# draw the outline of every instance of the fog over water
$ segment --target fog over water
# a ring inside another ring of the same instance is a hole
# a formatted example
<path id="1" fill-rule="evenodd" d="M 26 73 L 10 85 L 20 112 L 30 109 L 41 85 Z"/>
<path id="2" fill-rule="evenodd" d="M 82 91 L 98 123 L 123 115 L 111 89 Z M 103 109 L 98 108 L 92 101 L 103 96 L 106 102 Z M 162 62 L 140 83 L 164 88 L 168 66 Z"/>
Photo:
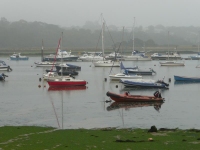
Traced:
<path id="1" fill-rule="evenodd" d="M 139 26 L 159 25 L 160 24 L 166 26 L 199 26 L 200 24 L 198 20 L 200 10 L 199 8 L 200 4 L 200 0 L 169 0 L 165 1 L 157 0 L 116 0 L 62 0 L 55 1 L 43 0 L 19 0 L 15 1 L 11 0 L 0 0 L 0 17 L 5 17 L 9 21 L 18 21 L 22 19 L 30 22 L 39 21 L 57 25 L 64 27 L 77 26 L 82 26 L 88 21 L 93 21 L 91 22 L 99 21 L 99 17 L 102 12 L 108 25 L 123 26 L 132 26 L 134 16 L 136 19 L 136 25 Z"/>

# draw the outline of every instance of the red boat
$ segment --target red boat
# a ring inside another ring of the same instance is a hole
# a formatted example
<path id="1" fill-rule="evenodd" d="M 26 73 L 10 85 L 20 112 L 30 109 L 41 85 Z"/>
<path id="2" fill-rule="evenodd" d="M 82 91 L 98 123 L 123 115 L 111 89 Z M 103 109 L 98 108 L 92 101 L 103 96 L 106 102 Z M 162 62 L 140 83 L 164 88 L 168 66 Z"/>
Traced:
<path id="1" fill-rule="evenodd" d="M 50 87 L 54 86 L 58 87 L 71 86 L 84 86 L 88 83 L 84 80 L 80 80 L 69 77 L 70 78 L 64 78 L 52 80 L 49 80 L 47 81 Z"/>
<path id="2" fill-rule="evenodd" d="M 160 101 L 164 101 L 164 98 L 161 97 L 161 93 L 158 91 L 157 90 L 154 94 L 154 96 L 150 96 L 138 95 L 130 95 L 130 93 L 128 92 L 123 93 L 125 94 L 119 94 L 113 93 L 108 91 L 106 95 L 112 99 L 113 100 L 117 102 L 145 102 Z"/>

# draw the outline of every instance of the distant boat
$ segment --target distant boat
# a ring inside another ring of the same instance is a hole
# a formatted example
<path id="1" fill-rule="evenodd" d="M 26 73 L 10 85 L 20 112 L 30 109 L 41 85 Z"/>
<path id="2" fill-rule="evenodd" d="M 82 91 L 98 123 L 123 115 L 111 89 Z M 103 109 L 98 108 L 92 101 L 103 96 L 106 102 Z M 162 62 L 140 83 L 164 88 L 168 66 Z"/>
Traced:
<path id="1" fill-rule="evenodd" d="M 166 54 L 155 53 L 151 55 L 152 60 L 181 60 L 182 58 L 179 53 L 173 52 L 169 53 L 169 52 Z"/>
<path id="2" fill-rule="evenodd" d="M 22 56 L 21 53 L 14 53 L 14 54 L 10 56 L 10 60 L 28 60 L 29 58 L 30 57 L 24 56 Z"/>
<path id="3" fill-rule="evenodd" d="M 167 57 L 167 61 L 163 62 L 160 62 L 160 65 L 163 66 L 185 66 L 184 62 L 180 62 L 169 60 L 172 58 L 176 58 L 175 54 L 177 55 L 179 54 L 174 53 L 171 54 L 173 55 L 170 55 L 169 50 L 169 30 L 168 33 L 168 50 Z"/>
<path id="4" fill-rule="evenodd" d="M 63 60 L 64 61 L 77 61 L 77 60 L 79 57 L 75 55 L 71 55 L 71 49 L 70 52 L 68 52 L 64 50 L 58 49 L 57 53 L 55 54 L 57 55 L 52 54 L 48 55 L 49 56 L 44 57 L 44 61 L 61 61 L 62 58 Z"/>
<path id="5" fill-rule="evenodd" d="M 200 35 L 198 33 L 198 51 L 197 55 L 191 56 L 188 57 L 192 60 L 200 60 L 200 50 L 199 49 L 200 45 L 199 47 L 200 43 Z"/>
<path id="6" fill-rule="evenodd" d="M 160 62 L 160 65 L 163 66 L 185 66 L 184 62 L 168 61 L 163 61 L 165 62 Z"/>
<path id="7" fill-rule="evenodd" d="M 138 66 L 130 67 L 124 67 L 123 63 L 121 61 L 120 68 L 122 71 L 123 69 L 126 74 L 126 72 L 130 74 L 145 75 L 154 75 L 152 74 L 157 73 L 151 68 L 148 69 L 150 70 L 143 70 L 138 68 Z"/>
<path id="8" fill-rule="evenodd" d="M 174 80 L 177 81 L 189 81 L 196 82 L 200 82 L 200 77 L 194 77 L 180 76 L 174 75 Z"/>
<path id="9" fill-rule="evenodd" d="M 13 70 L 9 67 L 11 66 L 8 66 L 5 62 L 0 60 L 0 71 L 11 71 Z"/>
<path id="10" fill-rule="evenodd" d="M 102 17 L 103 22 L 102 25 L 102 35 L 101 33 L 102 39 L 102 54 L 103 60 L 101 60 L 94 62 L 93 63 L 95 67 L 119 67 L 120 66 L 120 62 L 118 61 L 107 60 L 105 59 L 104 50 L 104 33 L 105 23 Z"/>
<path id="11" fill-rule="evenodd" d="M 79 57 L 78 60 L 85 61 L 94 61 L 95 62 L 96 61 L 103 60 L 102 53 L 103 52 L 89 52 L 87 53 L 86 53 Z"/>
<path id="12" fill-rule="evenodd" d="M 49 80 L 47 81 L 50 87 L 54 87 L 52 86 L 56 87 L 57 85 L 57 87 L 72 86 L 84 86 L 88 83 L 84 80 L 75 79 L 71 77 L 67 78 L 57 78 L 53 80 Z"/>
<path id="13" fill-rule="evenodd" d="M 47 61 L 42 61 L 44 62 L 35 62 L 36 67 L 53 67 L 51 66 L 56 65 L 56 63 Z"/>
<path id="14" fill-rule="evenodd" d="M 126 92 L 123 94 L 119 94 L 111 92 L 108 91 L 106 94 L 106 95 L 116 102 L 145 102 L 160 101 L 164 101 L 164 98 L 162 98 L 161 93 L 158 91 L 155 92 L 153 96 L 139 95 L 132 95 L 128 93 L 130 92 Z"/>
<path id="15" fill-rule="evenodd" d="M 136 75 L 128 75 L 124 73 L 119 73 L 115 74 L 109 75 L 110 79 L 113 80 L 127 79 L 138 79 L 142 78 L 142 76 Z"/>

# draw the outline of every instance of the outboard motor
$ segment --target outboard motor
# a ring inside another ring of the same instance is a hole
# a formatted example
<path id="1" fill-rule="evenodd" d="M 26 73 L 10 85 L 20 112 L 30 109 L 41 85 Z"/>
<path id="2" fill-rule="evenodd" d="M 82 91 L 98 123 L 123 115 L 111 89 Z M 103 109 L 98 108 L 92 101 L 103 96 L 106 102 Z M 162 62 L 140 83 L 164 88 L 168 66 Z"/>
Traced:
<path id="1" fill-rule="evenodd" d="M 164 82 L 163 80 L 158 80 L 157 83 L 160 83 L 166 85 L 164 86 L 169 86 L 169 84 Z"/>
<path id="2" fill-rule="evenodd" d="M 162 94 L 158 91 L 156 91 L 155 93 L 154 91 L 154 96 L 157 98 L 162 98 L 161 95 Z"/>

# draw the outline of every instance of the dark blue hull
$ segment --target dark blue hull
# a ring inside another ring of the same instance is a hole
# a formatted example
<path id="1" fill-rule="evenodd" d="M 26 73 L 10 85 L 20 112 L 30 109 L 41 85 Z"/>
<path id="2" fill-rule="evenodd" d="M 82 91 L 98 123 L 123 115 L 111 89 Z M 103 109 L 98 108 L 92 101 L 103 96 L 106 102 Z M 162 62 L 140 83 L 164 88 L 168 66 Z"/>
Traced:
<path id="1" fill-rule="evenodd" d="M 175 76 L 174 74 L 174 80 L 177 81 L 185 81 L 196 82 L 200 82 L 200 77 L 191 77 L 179 76 Z"/>

